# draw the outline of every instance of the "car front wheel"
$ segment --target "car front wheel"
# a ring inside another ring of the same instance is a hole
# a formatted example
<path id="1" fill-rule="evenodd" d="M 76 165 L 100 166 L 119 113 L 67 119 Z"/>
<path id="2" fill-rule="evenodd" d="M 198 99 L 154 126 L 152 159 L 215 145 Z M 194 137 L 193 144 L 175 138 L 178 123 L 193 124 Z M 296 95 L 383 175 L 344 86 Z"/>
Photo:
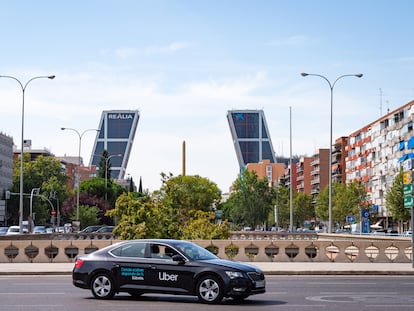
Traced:
<path id="1" fill-rule="evenodd" d="M 95 298 L 102 299 L 112 299 L 115 293 L 114 287 L 114 283 L 110 277 L 108 275 L 104 274 L 97 274 L 93 279 L 91 285 L 91 291 Z"/>
<path id="2" fill-rule="evenodd" d="M 212 304 L 216 304 L 220 302 L 223 298 L 223 288 L 220 281 L 216 277 L 212 276 L 204 276 L 198 281 L 197 286 L 197 295 L 200 301 L 204 303 Z"/>

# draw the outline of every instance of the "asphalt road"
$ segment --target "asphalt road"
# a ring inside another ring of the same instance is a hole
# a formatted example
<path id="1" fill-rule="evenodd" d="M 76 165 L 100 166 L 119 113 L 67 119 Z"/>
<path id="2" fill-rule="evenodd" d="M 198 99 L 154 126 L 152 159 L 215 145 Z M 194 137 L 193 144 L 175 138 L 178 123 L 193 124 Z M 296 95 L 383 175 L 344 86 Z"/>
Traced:
<path id="1" fill-rule="evenodd" d="M 231 300 L 224 300 L 220 306 L 212 306 L 199 303 L 196 298 L 184 296 L 150 295 L 145 295 L 138 299 L 134 299 L 127 295 L 118 295 L 111 301 L 93 299 L 90 291 L 76 288 L 71 284 L 71 276 L 0 276 L 0 311 L 11 311 L 23 310 L 38 311 L 82 311 L 86 310 L 91 311 L 137 310 L 148 311 L 164 310 L 175 311 L 198 310 L 224 310 L 228 311 L 255 310 L 282 310 L 291 311 L 304 310 L 308 311 L 333 310 L 338 311 L 361 310 L 390 311 L 397 310 L 401 311 L 413 309 L 414 301 L 414 276 L 288 276 L 267 276 L 267 293 L 250 297 L 242 303 L 236 303 Z"/>

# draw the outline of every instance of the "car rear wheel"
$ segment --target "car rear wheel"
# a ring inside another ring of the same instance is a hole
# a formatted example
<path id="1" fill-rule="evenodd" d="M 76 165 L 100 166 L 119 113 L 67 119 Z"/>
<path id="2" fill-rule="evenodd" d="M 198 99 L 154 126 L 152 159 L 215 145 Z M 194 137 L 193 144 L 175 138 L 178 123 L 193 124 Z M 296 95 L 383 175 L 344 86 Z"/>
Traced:
<path id="1" fill-rule="evenodd" d="M 213 304 L 220 303 L 223 298 L 223 288 L 220 281 L 216 277 L 212 276 L 204 276 L 198 281 L 196 291 L 197 289 L 197 295 L 200 301 L 204 303 Z"/>
<path id="2" fill-rule="evenodd" d="M 102 273 L 101 274 L 97 274 L 93 279 L 91 285 L 91 291 L 95 298 L 102 299 L 112 299 L 115 293 L 114 287 L 114 283 L 110 277 L 106 274 Z"/>

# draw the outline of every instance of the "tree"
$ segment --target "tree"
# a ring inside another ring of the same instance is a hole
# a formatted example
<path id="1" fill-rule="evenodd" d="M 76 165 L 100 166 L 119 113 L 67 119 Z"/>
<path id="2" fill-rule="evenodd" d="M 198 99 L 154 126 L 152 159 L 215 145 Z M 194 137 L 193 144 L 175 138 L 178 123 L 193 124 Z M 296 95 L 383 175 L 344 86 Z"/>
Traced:
<path id="1" fill-rule="evenodd" d="M 113 220 L 106 216 L 105 217 L 106 212 L 115 206 L 115 201 L 120 195 L 127 191 L 123 187 L 111 181 L 108 188 L 105 187 L 105 179 L 97 177 L 83 181 L 80 185 L 80 192 L 79 201 L 81 205 L 93 207 L 97 207 L 99 211 L 98 213 L 99 223 L 108 225 L 113 223 Z M 62 207 L 63 215 L 68 216 L 72 214 L 76 207 L 76 199 L 74 194 L 64 202 Z M 85 226 L 84 221 L 81 214 L 78 215 L 83 228 Z M 105 200 L 105 195 L 107 195 L 108 201 Z"/>
<path id="2" fill-rule="evenodd" d="M 252 171 L 244 170 L 241 176 L 239 176 L 233 184 L 233 193 L 230 195 L 234 203 L 234 208 L 231 213 L 232 219 L 238 224 L 244 226 L 249 226 L 253 228 L 264 225 L 272 208 L 272 200 L 275 196 L 268 184 L 267 178 L 261 179 L 259 180 L 256 172 Z"/>
<path id="3" fill-rule="evenodd" d="M 337 185 L 335 193 L 335 207 L 333 210 L 334 220 L 339 223 L 344 223 L 347 215 L 358 215 L 357 220 L 360 216 L 361 209 L 365 208 L 368 204 L 367 199 L 367 193 L 365 187 L 361 182 L 355 180 L 345 185 L 339 184 L 343 187 Z"/>
<path id="4" fill-rule="evenodd" d="M 332 187 L 332 221 L 340 226 L 343 226 L 345 222 L 346 216 L 355 215 L 360 215 L 360 211 L 367 203 L 367 193 L 363 184 L 356 180 L 346 185 L 338 182 L 333 182 Z M 329 215 L 329 186 L 328 184 L 318 196 L 315 208 L 316 216 L 322 220 L 328 221 Z"/>
<path id="5" fill-rule="evenodd" d="M 102 178 L 95 177 L 84 181 L 80 184 L 80 192 L 85 192 L 95 196 L 104 200 L 107 198 L 107 202 L 111 207 L 115 206 L 116 199 L 123 193 L 127 191 L 125 188 L 119 185 L 111 180 L 107 181 Z"/>
<path id="6" fill-rule="evenodd" d="M 121 239 L 144 238 L 173 238 L 180 239 L 185 238 L 190 239 L 196 236 L 202 236 L 207 238 L 228 237 L 229 228 L 227 222 L 216 224 L 214 210 L 218 205 L 221 195 L 220 191 L 215 183 L 199 176 L 171 176 L 163 175 L 163 187 L 151 195 L 147 193 L 135 193 L 129 192 L 120 196 L 117 201 L 114 209 L 107 212 L 108 216 L 119 219 L 118 224 L 113 232 Z"/>
<path id="7" fill-rule="evenodd" d="M 45 224 L 49 222 L 52 208 L 48 201 L 52 193 L 56 196 L 49 201 L 54 205 L 54 208 L 57 208 L 57 202 L 63 202 L 68 195 L 69 190 L 66 185 L 68 177 L 62 170 L 60 161 L 53 157 L 40 155 L 32 161 L 30 161 L 30 154 L 24 153 L 24 179 L 23 192 L 30 195 L 33 189 L 40 188 L 39 196 L 35 196 L 32 201 L 33 205 L 32 211 L 35 216 L 35 222 L 41 224 Z M 18 223 L 19 201 L 18 196 L 13 196 L 8 203 L 8 210 L 11 215 L 10 223 Z M 13 184 L 11 192 L 16 193 L 20 193 L 20 158 L 14 162 L 13 179 Z M 23 210 L 25 220 L 28 216 L 30 211 L 27 208 Z M 25 195 L 25 206 L 29 206 L 28 200 L 30 196 Z"/>
<path id="8" fill-rule="evenodd" d="M 293 201 L 294 221 L 294 225 L 297 227 L 301 227 L 304 223 L 306 221 L 310 221 L 315 217 L 315 213 L 314 208 L 312 202 L 312 196 L 308 194 L 301 192 L 295 196 L 295 197 Z"/>
<path id="9" fill-rule="evenodd" d="M 191 212 L 192 216 L 189 222 L 182 227 L 182 238 L 191 240 L 202 239 L 200 240 L 223 239 L 228 239 L 229 235 L 229 229 L 230 229 L 228 221 L 224 221 L 220 223 L 215 223 L 215 214 L 212 212 L 207 212 L 199 210 L 195 210 Z"/>
<path id="10" fill-rule="evenodd" d="M 111 209 L 111 206 L 101 198 L 97 197 L 96 195 L 90 194 L 86 192 L 81 192 L 79 198 L 80 205 L 79 206 L 79 219 L 81 223 L 83 228 L 86 227 L 84 218 L 82 220 L 82 215 L 80 211 L 80 206 L 91 207 L 98 209 L 97 215 L 98 219 L 98 223 L 105 224 L 109 225 L 113 223 L 112 219 L 105 216 L 106 212 Z M 76 214 L 77 208 L 76 196 L 73 195 L 63 202 L 62 207 L 62 215 L 67 218 L 73 220 L 71 216 L 72 215 Z"/>
<path id="11" fill-rule="evenodd" d="M 181 237 L 180 231 L 176 219 L 176 215 L 170 207 L 164 205 L 156 199 L 148 195 L 140 196 L 130 192 L 121 195 L 117 200 L 115 208 L 107 212 L 108 216 L 119 219 L 118 224 L 113 232 L 121 239 L 154 238 L 170 238 L 177 239 Z"/>
<path id="12" fill-rule="evenodd" d="M 278 209 L 277 207 L 278 215 L 278 223 L 279 227 L 286 228 L 288 228 L 290 223 L 290 189 L 288 186 L 284 185 L 279 185 L 277 188 L 278 195 L 277 196 L 277 201 Z M 296 194 L 294 190 L 293 194 L 293 198 Z"/>
<path id="13" fill-rule="evenodd" d="M 403 173 L 402 168 L 399 173 L 395 177 L 392 184 L 391 188 L 387 191 L 386 196 L 387 208 L 394 220 L 398 221 L 400 233 L 402 230 L 402 222 L 410 220 L 410 209 L 404 208 L 404 204 Z"/>
<path id="14" fill-rule="evenodd" d="M 323 221 L 327 221 L 329 218 L 329 185 L 327 185 L 323 190 L 319 192 L 316 202 L 315 207 L 315 211 L 316 217 Z"/>
<path id="15" fill-rule="evenodd" d="M 194 210 L 201 210 L 206 212 L 211 211 L 220 204 L 221 196 L 221 192 L 217 185 L 205 178 L 196 175 L 194 176 L 183 176 L 171 177 L 165 180 L 161 189 L 161 193 L 163 193 L 163 203 L 172 207 L 176 211 L 180 221 L 184 223 L 188 221 L 190 217 L 190 212 Z"/>
<path id="16" fill-rule="evenodd" d="M 104 179 L 109 176 L 110 178 L 110 164 L 108 160 L 109 155 L 107 151 L 108 150 L 103 150 L 102 155 L 100 159 L 98 169 L 98 173 L 97 177 L 103 178 Z"/>
<path id="17" fill-rule="evenodd" d="M 79 208 L 79 218 L 81 221 L 82 227 L 85 228 L 89 226 L 96 225 L 100 223 L 100 219 L 98 216 L 100 212 L 99 208 L 95 206 L 84 205 L 80 205 Z M 71 215 L 70 216 L 70 220 L 75 222 L 76 218 L 76 211 L 73 211 Z"/>

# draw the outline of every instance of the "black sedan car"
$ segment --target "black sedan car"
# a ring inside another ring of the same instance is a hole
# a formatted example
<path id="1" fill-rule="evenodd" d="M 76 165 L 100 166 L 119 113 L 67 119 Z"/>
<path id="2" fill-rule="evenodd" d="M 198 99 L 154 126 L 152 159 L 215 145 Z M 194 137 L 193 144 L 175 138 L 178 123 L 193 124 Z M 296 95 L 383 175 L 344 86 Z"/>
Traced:
<path id="1" fill-rule="evenodd" d="M 224 297 L 230 297 L 236 300 L 242 300 L 251 295 L 265 293 L 265 278 L 263 273 L 260 269 L 244 263 L 222 260 L 207 250 L 191 242 L 180 240 L 162 240 L 132 240 L 117 243 L 88 254 L 77 256 L 72 274 L 73 284 L 77 287 L 91 290 L 94 297 L 101 299 L 110 299 L 117 293 L 126 292 L 133 296 L 139 296 L 146 293 L 157 293 L 198 296 L 201 302 L 213 304 L 221 302 Z"/>

